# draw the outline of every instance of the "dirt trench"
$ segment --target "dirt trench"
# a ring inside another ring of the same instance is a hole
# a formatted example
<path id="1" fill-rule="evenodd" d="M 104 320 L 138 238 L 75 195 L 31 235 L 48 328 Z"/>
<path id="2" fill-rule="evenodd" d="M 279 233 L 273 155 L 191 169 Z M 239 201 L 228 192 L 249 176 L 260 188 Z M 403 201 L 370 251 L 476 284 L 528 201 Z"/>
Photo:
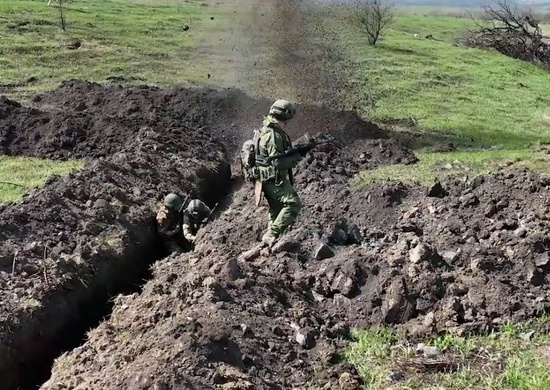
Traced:
<path id="1" fill-rule="evenodd" d="M 154 222 L 155 204 L 167 193 L 192 194 L 213 205 L 230 190 L 231 171 L 224 147 L 202 131 L 193 129 L 183 120 L 173 117 L 156 118 L 156 112 L 144 109 L 129 116 L 125 107 L 110 111 L 109 90 L 102 88 L 104 102 L 97 102 L 92 109 L 72 108 L 55 102 L 55 93 L 50 94 L 46 109 L 30 108 L 4 98 L 0 102 L 0 142 L 8 154 L 63 158 L 72 157 L 88 158 L 85 168 L 67 177 L 51 177 L 44 189 L 32 191 L 21 202 L 4 206 L 1 211 L 0 234 L 0 298 L 3 303 L 0 312 L 0 371 L 5 389 L 32 388 L 47 379 L 53 358 L 82 340 L 86 331 L 108 313 L 113 296 L 138 290 L 149 275 L 148 268 L 156 260 L 167 255 L 158 239 Z M 108 117 L 109 125 L 102 127 L 103 121 Z M 65 93 L 66 84 L 59 92 Z"/>
<path id="2" fill-rule="evenodd" d="M 4 98 L 0 99 L 0 145 L 4 154 L 66 159 L 75 157 L 88 159 L 85 168 L 67 177 L 50 177 L 44 189 L 32 191 L 21 202 L 3 206 L 0 224 L 0 296 L 2 300 L 0 339 L 0 369 L 6 389 L 31 388 L 45 378 L 54 357 L 80 343 L 87 329 L 96 325 L 112 306 L 112 296 L 137 291 L 148 276 L 148 266 L 165 255 L 157 239 L 153 220 L 155 204 L 168 192 L 191 193 L 212 205 L 231 190 L 229 165 L 242 142 L 260 122 L 269 105 L 267 100 L 252 98 L 237 90 L 210 90 L 162 89 L 151 87 L 123 88 L 73 80 L 63 83 L 57 90 L 36 96 L 31 107 Z M 321 123 L 332 127 L 335 135 L 348 145 L 364 143 L 383 159 L 414 162 L 414 156 L 388 139 L 388 135 L 376 126 L 365 122 L 351 112 L 331 112 L 316 106 L 299 106 L 300 113 L 291 132 L 295 136 L 318 130 Z M 368 141 L 373 138 L 383 137 L 380 141 Z"/>
<path id="3" fill-rule="evenodd" d="M 270 252 L 256 246 L 266 226 L 267 209 L 254 207 L 251 187 L 244 184 L 229 195 L 231 200 L 212 223 L 200 232 L 194 253 L 168 256 L 154 263 L 152 277 L 140 292 L 116 297 L 111 316 L 88 334 L 87 342 L 57 359 L 45 389 L 276 389 L 320 387 L 356 389 L 360 382 L 354 370 L 339 358 L 352 326 L 394 326 L 408 333 L 411 340 L 445 332 L 487 332 L 509 319 L 517 320 L 536 316 L 550 309 L 548 239 L 549 177 L 506 168 L 494 175 L 450 179 L 429 188 L 397 183 L 378 184 L 358 191 L 348 183 L 358 171 L 386 163 L 414 163 L 414 155 L 394 142 L 389 134 L 349 113 L 332 113 L 310 106 L 298 108 L 313 121 L 317 118 L 349 118 L 332 125 L 338 142 L 323 145 L 302 160 L 296 170 L 297 187 L 305 206 L 296 224 Z M 9 205 L 2 211 L 1 230 L 2 358 L 1 365 L 7 386 L 21 385 L 19 376 L 33 358 L 20 353 L 27 347 L 53 340 L 55 319 L 75 320 L 73 303 L 82 297 L 90 298 L 95 282 L 107 293 L 111 280 L 101 280 L 103 275 L 126 276 L 128 260 L 134 265 L 133 250 L 139 251 L 143 264 L 159 256 L 151 233 L 154 204 L 168 191 L 186 192 L 193 191 L 211 204 L 231 189 L 229 164 L 240 139 L 249 132 L 238 126 L 224 126 L 244 107 L 262 107 L 263 103 L 235 91 L 190 91 L 182 89 L 126 88 L 73 81 L 35 100 L 45 106 L 32 109 L 10 102 L 0 108 L 0 132 L 14 134 L 4 146 L 8 153 L 49 154 L 68 133 L 56 120 L 66 124 L 81 137 L 59 158 L 93 151 L 85 169 L 65 178 L 52 178 L 46 188 L 32 192 L 21 203 Z M 109 111 L 112 126 L 94 127 Z M 31 123 L 37 116 L 47 118 L 42 127 Z M 113 144 L 124 145 L 107 153 L 100 150 Z M 306 129 L 293 128 L 293 137 L 299 137 Z M 96 133 L 106 128 L 111 139 Z"/>
<path id="4" fill-rule="evenodd" d="M 268 221 L 266 206 L 254 207 L 252 188 L 246 185 L 234 192 L 230 204 L 219 217 L 200 232 L 194 253 L 170 256 L 155 263 L 153 277 L 144 287 L 142 293 L 121 297 L 115 305 L 112 316 L 89 334 L 88 342 L 56 361 L 51 379 L 42 386 L 42 390 L 74 389 L 307 389 L 314 387 L 337 389 L 359 389 L 360 383 L 356 371 L 341 359 L 351 327 L 392 326 L 407 333 L 411 341 L 446 332 L 457 334 L 488 332 L 508 320 L 529 319 L 550 309 L 548 217 L 550 177 L 506 168 L 494 175 L 450 179 L 429 188 L 398 183 L 377 184 L 360 191 L 349 186 L 349 179 L 361 168 L 361 158 L 354 150 L 326 144 L 301 162 L 296 171 L 297 188 L 306 206 L 292 229 L 269 251 L 257 245 Z M 364 140 L 364 145 L 373 145 L 384 150 L 384 142 Z"/>

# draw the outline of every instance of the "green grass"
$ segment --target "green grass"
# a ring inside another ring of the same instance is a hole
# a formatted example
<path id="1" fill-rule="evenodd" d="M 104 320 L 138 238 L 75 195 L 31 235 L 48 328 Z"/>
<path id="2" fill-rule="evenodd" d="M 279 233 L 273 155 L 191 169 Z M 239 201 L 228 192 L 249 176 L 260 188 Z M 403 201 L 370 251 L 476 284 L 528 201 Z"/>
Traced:
<path id="1" fill-rule="evenodd" d="M 353 179 L 353 183 L 360 187 L 377 182 L 398 181 L 405 183 L 417 183 L 428 185 L 447 176 L 467 176 L 472 177 L 478 175 L 488 174 L 504 168 L 511 167 L 519 169 L 527 168 L 533 171 L 543 173 L 550 172 L 550 156 L 545 152 L 526 149 L 520 150 L 504 150 L 486 151 L 480 150 L 451 152 L 447 153 L 417 152 L 419 160 L 417 164 L 410 166 L 398 164 L 381 166 L 373 170 L 363 171 Z"/>
<path id="2" fill-rule="evenodd" d="M 459 146 L 491 147 L 496 146 L 513 150 L 525 148 L 530 142 L 550 140 L 550 96 L 547 92 L 550 88 L 549 72 L 534 64 L 508 58 L 498 53 L 458 46 L 452 41 L 473 24 L 469 19 L 414 15 L 401 15 L 385 36 L 379 46 L 369 48 L 358 29 L 347 31 L 348 50 L 355 64 L 358 86 L 376 98 L 376 108 L 363 107 L 363 113 L 378 120 L 389 118 L 417 118 L 419 126 L 416 131 L 425 133 L 434 132 L 446 135 Z M 429 34 L 442 41 L 424 39 Z"/>
<path id="3" fill-rule="evenodd" d="M 71 4 L 67 12 L 67 31 L 63 32 L 58 28 L 57 9 L 50 6 L 43 0 L 2 0 L 0 4 L 0 92 L 21 100 L 36 92 L 53 89 L 64 79 L 78 78 L 101 82 L 112 76 L 127 78 L 129 84 L 149 84 L 158 85 L 223 83 L 224 74 L 212 72 L 211 67 L 217 59 L 208 54 L 224 45 L 220 38 L 228 36 L 228 20 L 238 21 L 240 16 L 234 13 L 234 5 L 209 2 L 206 7 L 202 1 L 189 1 L 79 0 Z M 15 201 L 30 188 L 41 185 L 49 174 L 64 174 L 83 164 L 78 162 L 52 162 L 36 159 L 0 157 L 0 202 Z M 74 39 L 81 41 L 81 47 L 76 50 L 67 49 L 67 43 Z M 31 76 L 37 78 L 35 82 L 25 83 Z M 190 27 L 187 32 L 182 29 L 186 24 Z"/>
<path id="4" fill-rule="evenodd" d="M 385 328 L 374 330 L 355 330 L 352 334 L 354 341 L 345 353 L 345 358 L 355 365 L 365 384 L 364 389 L 385 389 L 390 385 L 386 378 L 391 372 L 399 371 L 405 374 L 404 379 L 391 386 L 392 389 L 434 389 L 457 390 L 468 389 L 507 390 L 514 389 L 537 390 L 550 388 L 550 335 L 535 332 L 531 338 L 527 340 L 528 331 L 536 328 L 537 320 L 518 324 L 504 323 L 500 330 L 489 335 L 464 337 L 447 334 L 426 340 L 426 344 L 438 347 L 442 352 L 442 357 L 457 363 L 456 369 L 444 372 L 413 370 L 409 362 L 415 355 L 415 345 L 409 344 L 404 336 L 390 329 Z"/>
<path id="5" fill-rule="evenodd" d="M 399 15 L 378 46 L 368 47 L 365 36 L 356 25 L 347 22 L 345 11 L 322 13 L 323 22 L 332 25 L 352 67 L 352 101 L 359 99 L 358 109 L 365 117 L 383 122 L 388 119 L 414 117 L 419 124 L 412 128 L 390 126 L 397 136 L 412 137 L 422 162 L 413 167 L 386 167 L 361 175 L 355 182 L 361 184 L 390 177 L 423 182 L 433 181 L 434 176 L 468 172 L 487 172 L 506 159 L 521 158 L 523 164 L 543 171 L 548 170 L 546 159 L 531 153 L 530 145 L 550 141 L 550 73 L 536 65 L 508 58 L 497 53 L 463 47 L 455 44 L 455 39 L 474 24 L 469 19 L 434 15 L 436 8 L 408 9 Z M 266 57 L 269 52 L 265 46 L 254 47 L 253 31 L 248 31 L 246 25 L 262 23 L 257 14 L 270 11 L 265 8 L 252 8 L 248 2 L 208 2 L 176 0 L 77 0 L 67 12 L 68 28 L 64 34 L 58 29 L 56 9 L 39 0 L 4 0 L 0 5 L 0 87 L 13 97 L 24 98 L 32 93 L 53 88 L 63 79 L 79 78 L 102 82 L 113 76 L 123 76 L 132 83 L 166 86 L 177 84 L 208 85 L 223 87 L 238 84 L 250 92 L 266 91 L 262 86 L 276 70 L 266 68 L 266 61 L 255 67 L 255 58 Z M 460 150 L 450 154 L 432 154 L 429 147 L 443 140 L 453 142 Z M 83 44 L 76 50 L 70 50 L 65 43 L 76 38 Z M 457 11 L 444 7 L 439 13 Z M 335 37 L 323 35 L 317 38 L 330 40 Z M 24 83 L 32 75 L 38 81 Z M 10 87 L 5 85 L 22 83 L 22 87 Z M 438 40 L 424 39 L 429 33 Z M 249 67 L 248 72 L 240 73 L 243 67 Z M 184 24 L 191 27 L 183 32 Z"/>
<path id="6" fill-rule="evenodd" d="M 33 158 L 0 156 L 0 203 L 4 203 L 16 201 L 27 191 L 31 188 L 36 187 L 41 187 L 48 176 L 53 175 L 62 175 L 70 173 L 74 170 L 82 167 L 84 163 L 80 161 L 52 161 Z"/>
<path id="7" fill-rule="evenodd" d="M 0 3 L 0 52 L 1 84 L 20 83 L 33 76 L 39 80 L 35 83 L 18 89 L 23 92 L 49 89 L 55 86 L 62 80 L 70 78 L 80 78 L 96 81 L 102 81 L 111 76 L 124 76 L 133 78 L 134 82 L 162 85 L 186 84 L 197 82 L 207 83 L 213 59 L 207 55 L 207 49 L 219 46 L 230 17 L 237 18 L 231 5 L 215 4 L 204 6 L 202 2 L 166 1 L 144 2 L 113 0 L 79 0 L 74 2 L 67 12 L 68 29 L 64 34 L 57 25 L 57 10 L 53 7 L 48 7 L 45 1 L 5 0 Z M 81 47 L 76 50 L 68 50 L 65 43 L 73 39 L 81 40 Z M 184 25 L 191 26 L 187 32 L 182 29 Z"/>
<path id="8" fill-rule="evenodd" d="M 542 171 L 550 171 L 550 165 L 538 155 L 531 153 L 530 145 L 550 142 L 550 72 L 535 64 L 512 59 L 495 52 L 464 47 L 456 43 L 466 29 L 474 27 L 473 22 L 466 18 L 436 16 L 428 14 L 413 14 L 409 11 L 401 13 L 376 47 L 368 46 L 364 35 L 358 25 L 349 23 L 347 28 L 339 28 L 340 36 L 345 42 L 348 55 L 354 66 L 354 83 L 358 96 L 364 97 L 359 109 L 364 116 L 387 124 L 398 138 L 409 140 L 412 147 L 418 151 L 421 161 L 418 166 L 400 167 L 383 167 L 373 172 L 364 173 L 354 183 L 361 184 L 389 177 L 424 182 L 432 180 L 434 176 L 459 173 L 464 171 L 437 169 L 452 160 L 479 172 L 487 172 L 495 160 L 521 158 L 525 164 Z M 442 142 L 451 142 L 458 148 L 458 152 L 449 154 L 431 154 L 431 147 Z M 388 120 L 396 118 L 416 118 L 417 126 L 409 127 L 389 124 Z M 436 40 L 426 39 L 431 34 Z"/>

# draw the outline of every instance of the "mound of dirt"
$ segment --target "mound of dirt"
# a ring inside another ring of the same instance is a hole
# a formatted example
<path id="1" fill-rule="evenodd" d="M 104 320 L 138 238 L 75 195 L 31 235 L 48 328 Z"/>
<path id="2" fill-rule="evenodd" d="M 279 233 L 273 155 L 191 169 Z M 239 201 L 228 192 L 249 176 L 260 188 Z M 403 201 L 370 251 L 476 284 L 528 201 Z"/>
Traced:
<path id="1" fill-rule="evenodd" d="M 429 188 L 393 183 L 375 185 L 365 190 L 354 190 L 346 183 L 360 166 L 352 154 L 328 144 L 300 162 L 296 176 L 299 192 L 306 205 L 294 228 L 269 251 L 256 244 L 266 228 L 267 209 L 253 206 L 253 191 L 247 185 L 234 193 L 232 202 L 220 217 L 200 232 L 195 253 L 166 258 L 156 263 L 153 278 L 139 295 L 120 297 L 111 318 L 91 333 L 88 342 L 55 363 L 52 378 L 43 386 L 44 390 L 67 388 L 93 389 L 100 388 L 170 389 L 183 388 L 256 389 L 360 388 L 355 371 L 340 361 L 337 353 L 351 326 L 393 325 L 409 333 L 412 339 L 446 331 L 458 333 L 488 331 L 508 319 L 529 318 L 550 308 L 548 237 L 550 227 L 547 216 L 550 199 L 548 176 L 505 171 L 489 176 L 446 181 Z"/>
<path id="2" fill-rule="evenodd" d="M 212 205 L 230 189 L 230 168 L 224 148 L 205 132 L 192 129 L 184 122 L 168 124 L 161 121 L 146 120 L 137 116 L 113 121 L 107 128 L 96 127 L 108 107 L 100 107 L 84 116 L 67 106 L 62 118 L 67 127 L 54 131 L 61 122 L 42 120 L 55 117 L 4 99 L 0 102 L 3 129 L 8 129 L 8 145 L 17 151 L 30 154 L 63 156 L 68 153 L 108 157 L 89 162 L 84 169 L 67 177 L 52 177 L 45 188 L 31 192 L 20 203 L 8 205 L 1 211 L 0 228 L 0 372 L 3 389 L 23 388 L 32 384 L 50 368 L 46 364 L 62 351 L 65 342 L 83 333 L 90 322 L 99 320 L 109 297 L 121 291 L 135 290 L 137 284 L 145 277 L 150 263 L 166 254 L 159 242 L 154 223 L 155 203 L 169 192 L 192 193 Z M 94 141 L 72 137 L 66 149 L 57 149 L 56 143 L 68 128 L 72 134 L 84 134 Z"/>
<path id="3" fill-rule="evenodd" d="M 31 108 L 5 98 L 0 99 L 0 145 L 2 153 L 55 158 L 90 157 L 85 169 L 66 177 L 51 177 L 44 189 L 33 191 L 20 203 L 8 205 L 1 210 L 0 233 L 0 298 L 4 303 L 0 311 L 0 371 L 6 389 L 29 386 L 37 381 L 50 360 L 66 347 L 94 321 L 103 316 L 108 297 L 115 293 L 135 290 L 136 281 L 142 280 L 148 264 L 165 255 L 156 235 L 153 222 L 155 202 L 168 192 L 191 193 L 212 204 L 231 189 L 228 153 L 235 155 L 243 142 L 262 121 L 261 113 L 268 110 L 270 102 L 249 97 L 237 90 L 164 90 L 152 87 L 125 88 L 71 80 L 64 83 L 56 91 L 37 95 Z M 328 174 L 342 184 L 359 169 L 382 163 L 415 161 L 414 155 L 391 140 L 376 126 L 365 122 L 352 112 L 331 112 L 319 107 L 303 106 L 291 132 L 295 137 L 328 129 L 341 140 L 338 145 L 326 145 L 318 152 L 332 160 L 304 159 L 303 167 L 323 178 Z M 328 171 L 322 164 L 331 163 Z"/>
<path id="4" fill-rule="evenodd" d="M 145 125 L 171 132 L 178 137 L 179 127 L 183 124 L 188 131 L 179 133 L 183 142 L 194 142 L 195 133 L 205 132 L 223 144 L 230 156 L 234 156 L 244 141 L 253 136 L 253 129 L 259 127 L 272 102 L 265 99 L 252 98 L 237 89 L 219 90 L 206 89 L 198 90 L 180 88 L 164 89 L 148 86 L 128 88 L 117 85 L 103 86 L 96 83 L 72 80 L 64 82 L 55 91 L 35 96 L 33 108 L 23 107 L 18 103 L 4 98 L 0 99 L 0 152 L 4 154 L 57 158 L 105 157 L 117 152 L 128 140 L 136 136 L 137 130 Z M 389 138 L 388 134 L 374 124 L 366 122 L 352 111 L 331 111 L 323 107 L 311 106 L 298 106 L 298 116 L 290 123 L 289 134 L 295 139 L 307 133 L 315 134 L 321 132 L 331 133 L 347 144 L 356 140 Z M 399 153 L 400 148 L 396 145 L 392 149 Z"/>

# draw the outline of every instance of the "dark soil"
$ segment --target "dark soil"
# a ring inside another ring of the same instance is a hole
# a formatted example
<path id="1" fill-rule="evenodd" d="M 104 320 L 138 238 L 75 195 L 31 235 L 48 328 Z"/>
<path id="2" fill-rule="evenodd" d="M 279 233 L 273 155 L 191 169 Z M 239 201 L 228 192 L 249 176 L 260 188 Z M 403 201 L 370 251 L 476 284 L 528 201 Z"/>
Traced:
<path id="1" fill-rule="evenodd" d="M 147 86 L 130 88 L 114 85 L 105 87 L 95 83 L 71 80 L 63 83 L 56 91 L 35 96 L 33 108 L 25 107 L 4 97 L 0 98 L 0 152 L 10 155 L 26 155 L 53 158 L 107 157 L 116 152 L 134 136 L 141 127 L 150 126 L 171 133 L 182 144 L 199 141 L 194 139 L 196 134 L 201 133 L 199 138 L 209 136 L 223 143 L 230 156 L 234 156 L 245 140 L 251 137 L 255 128 L 261 126 L 262 117 L 268 112 L 271 100 L 251 98 L 238 89 L 216 90 L 163 89 Z M 374 124 L 366 122 L 352 111 L 332 111 L 322 107 L 310 106 L 298 106 L 298 115 L 290 124 L 289 133 L 294 139 L 306 133 L 330 132 L 343 141 L 350 142 L 359 139 L 386 139 L 390 136 Z M 184 132 L 180 126 L 189 130 Z M 202 159 L 202 154 L 195 157 Z"/>
<path id="2" fill-rule="evenodd" d="M 296 173 L 298 190 L 306 206 L 293 229 L 269 251 L 257 244 L 266 227 L 267 209 L 254 207 L 252 190 L 248 185 L 233 193 L 232 200 L 219 217 L 200 232 L 195 252 L 162 259 L 155 264 L 153 277 L 140 293 L 118 299 L 111 318 L 90 333 L 90 341 L 57 361 L 52 377 L 42 388 L 48 390 L 69 388 L 90 389 L 306 389 L 314 387 L 358 389 L 358 378 L 353 369 L 338 359 L 350 327 L 390 325 L 409 333 L 411 340 L 446 331 L 460 334 L 489 331 L 508 319 L 519 320 L 545 312 L 550 306 L 547 274 L 550 269 L 548 232 L 549 178 L 526 172 L 503 171 L 495 175 L 449 180 L 429 188 L 398 183 L 379 184 L 363 190 L 350 189 L 348 181 L 363 165 L 355 150 L 329 143 L 301 161 Z M 380 150 L 388 143 L 376 144 Z"/>
<path id="3" fill-rule="evenodd" d="M 79 338 L 88 326 L 105 314 L 108 297 L 135 289 L 143 279 L 148 264 L 165 255 L 156 235 L 153 222 L 155 205 L 167 192 L 192 193 L 212 205 L 231 189 L 228 153 L 235 156 L 241 144 L 261 122 L 271 102 L 251 98 L 236 90 L 166 90 L 150 87 L 125 88 L 78 81 L 68 81 L 55 91 L 36 96 L 32 108 L 4 98 L 0 98 L 0 144 L 4 154 L 59 158 L 87 157 L 89 161 L 84 169 L 67 177 L 51 177 L 44 189 L 30 192 L 20 203 L 3 206 L 0 228 L 0 298 L 4 304 L 0 311 L 0 371 L 5 389 L 28 388 L 39 380 L 43 368 L 68 345 Z M 352 112 L 332 112 L 312 106 L 298 108 L 301 112 L 290 131 L 296 137 L 308 131 L 312 133 L 331 128 L 340 141 L 338 150 L 347 145 L 359 155 L 377 155 L 376 163 L 414 161 L 414 155 L 388 139 L 386 134 L 376 126 L 365 122 Z M 350 172 L 373 163 L 359 158 L 342 165 Z"/>
<path id="4" fill-rule="evenodd" d="M 409 333 L 411 340 L 446 331 L 457 333 L 490 331 L 506 320 L 529 318 L 546 311 L 550 305 L 547 275 L 550 270 L 548 210 L 550 206 L 549 177 L 530 173 L 504 170 L 494 175 L 448 180 L 428 188 L 394 183 L 378 184 L 358 191 L 348 184 L 357 171 L 386 162 L 414 163 L 414 155 L 390 139 L 382 130 L 363 122 L 351 113 L 332 113 L 312 107 L 303 107 L 302 130 L 293 129 L 293 137 L 332 128 L 339 141 L 321 146 L 301 161 L 296 171 L 297 188 L 305 206 L 295 226 L 269 251 L 257 244 L 267 225 L 267 209 L 254 207 L 251 186 L 237 188 L 216 215 L 216 219 L 199 232 L 197 248 L 192 253 L 172 255 L 154 263 L 152 278 L 139 293 L 116 297 L 112 316 L 89 334 L 89 341 L 56 361 L 52 377 L 42 389 L 306 389 L 316 385 L 327 388 L 358 388 L 357 374 L 338 357 L 350 327 L 392 325 Z M 115 283 L 135 281 L 137 271 L 163 255 L 153 228 L 153 204 L 169 191 L 194 192 L 212 205 L 230 188 L 228 162 L 223 145 L 233 156 L 242 138 L 257 122 L 244 129 L 249 107 L 258 107 L 257 121 L 269 106 L 235 91 L 196 91 L 109 87 L 73 81 L 42 97 L 38 111 L 45 117 L 75 119 L 83 114 L 69 104 L 101 98 L 81 124 L 83 137 L 59 154 L 53 146 L 65 134 L 56 126 L 30 126 L 31 110 L 3 100 L 2 129 L 10 129 L 3 145 L 8 152 L 61 157 L 76 155 L 95 157 L 84 170 L 68 177 L 52 179 L 47 187 L 4 209 L 0 229 L 0 293 L 3 304 L 0 340 L 0 369 L 8 390 L 20 384 L 26 366 L 55 353 L 50 347 L 79 319 L 86 302 L 121 291 Z M 93 127 L 108 114 L 120 118 L 101 136 L 102 127 Z M 130 115 L 123 101 L 142 101 Z M 242 117 L 245 124 L 224 127 Z"/>
<path id="5" fill-rule="evenodd" d="M 141 112 L 125 118 L 110 106 L 108 99 L 86 115 L 68 106 L 55 105 L 49 111 L 23 107 L 4 98 L 0 103 L 1 129 L 5 136 L 3 145 L 9 152 L 40 156 L 109 156 L 88 162 L 83 170 L 64 178 L 51 177 L 45 189 L 32 192 L 19 203 L 6 206 L 1 212 L 0 227 L 0 330 L 0 373 L 3 389 L 24 388 L 34 381 L 40 365 L 59 354 L 64 337 L 82 324 L 81 320 L 89 311 L 100 310 L 109 297 L 138 284 L 151 262 L 165 255 L 158 240 L 154 223 L 154 204 L 168 192 L 184 194 L 191 192 L 212 205 L 230 189 L 230 170 L 224 148 L 203 131 L 193 129 L 175 119 L 158 120 L 150 117 L 149 112 Z M 97 126 L 108 113 L 118 117 L 107 128 Z M 104 90 L 106 98 L 111 92 Z"/>

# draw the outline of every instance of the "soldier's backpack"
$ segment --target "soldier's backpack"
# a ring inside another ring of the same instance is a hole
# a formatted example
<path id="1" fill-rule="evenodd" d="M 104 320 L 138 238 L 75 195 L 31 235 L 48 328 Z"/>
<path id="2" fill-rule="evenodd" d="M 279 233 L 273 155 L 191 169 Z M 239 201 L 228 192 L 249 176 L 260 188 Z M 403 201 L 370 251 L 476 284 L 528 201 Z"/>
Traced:
<path id="1" fill-rule="evenodd" d="M 254 130 L 254 135 L 253 139 L 245 141 L 242 147 L 240 156 L 241 162 L 241 171 L 243 176 L 246 181 L 253 182 L 259 178 L 259 173 L 257 165 L 258 145 L 260 135 L 258 130 Z"/>

